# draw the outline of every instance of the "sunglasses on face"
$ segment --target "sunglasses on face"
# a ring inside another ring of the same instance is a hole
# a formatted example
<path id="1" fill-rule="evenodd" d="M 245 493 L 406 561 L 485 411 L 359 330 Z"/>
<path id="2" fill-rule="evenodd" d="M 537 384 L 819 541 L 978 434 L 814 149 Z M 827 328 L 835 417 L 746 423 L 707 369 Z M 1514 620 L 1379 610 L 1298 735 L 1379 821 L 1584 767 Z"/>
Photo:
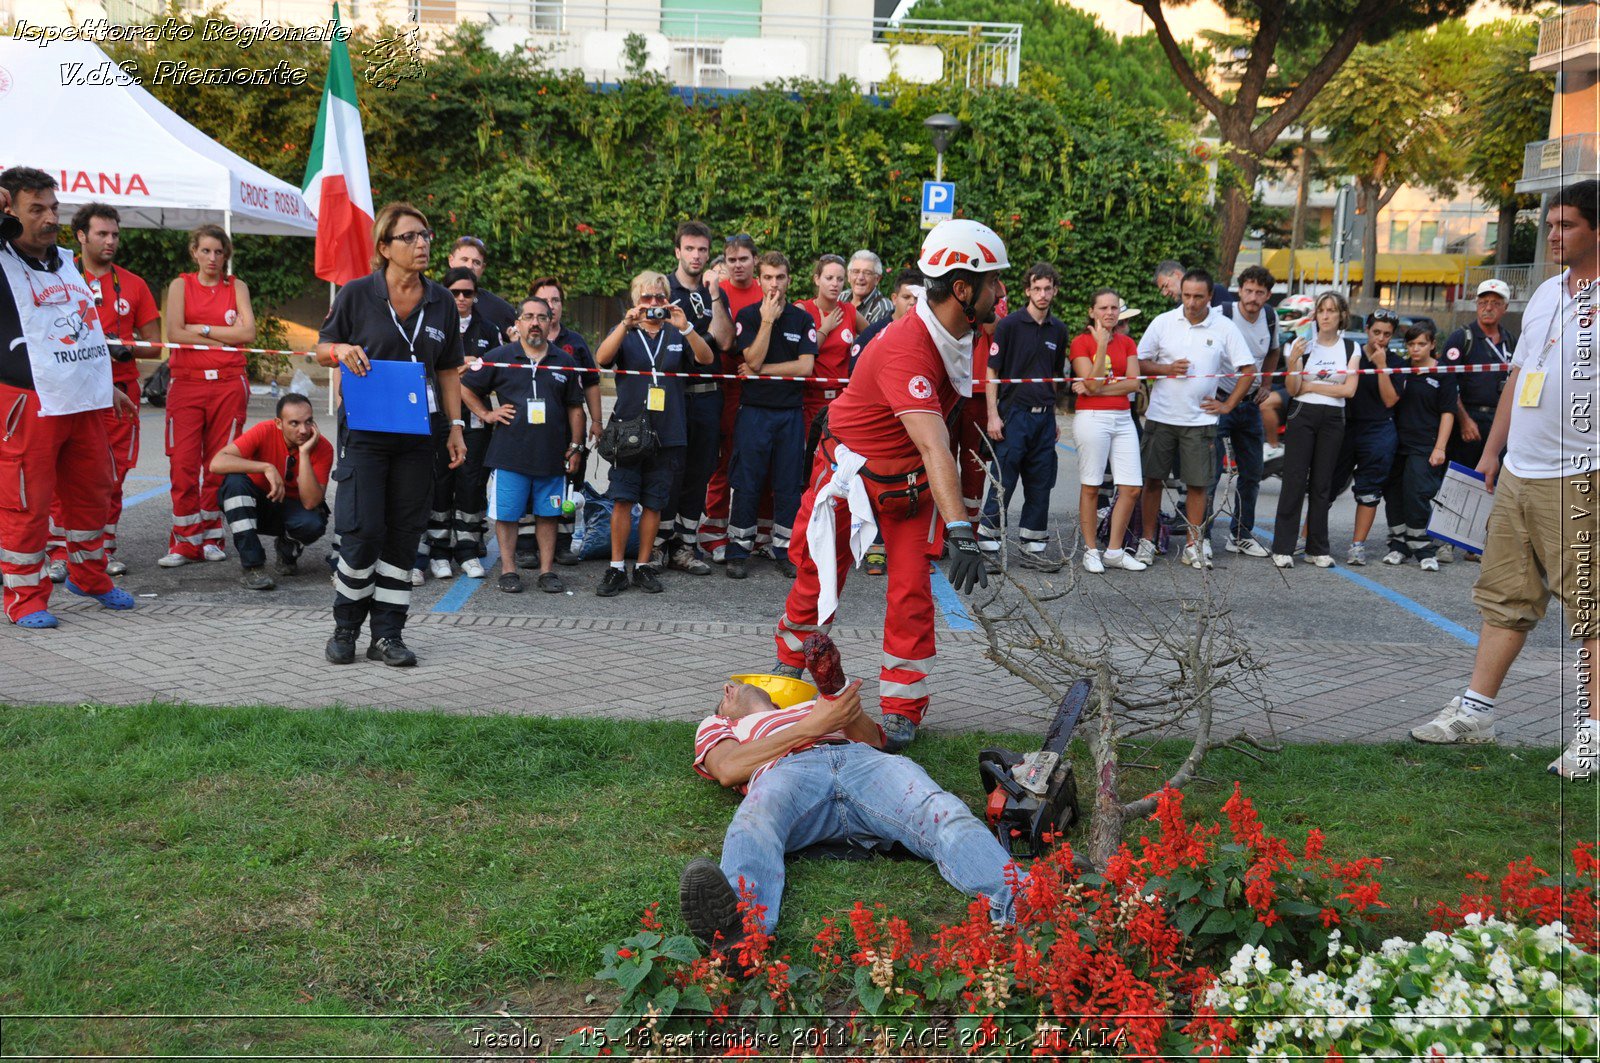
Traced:
<path id="1" fill-rule="evenodd" d="M 435 236 L 434 230 L 425 228 L 420 230 L 390 236 L 390 242 L 400 242 L 409 246 L 414 244 L 419 240 L 431 244 Z"/>
<path id="2" fill-rule="evenodd" d="M 450 289 L 453 296 L 457 299 L 476 299 L 478 293 L 473 289 Z"/>
<path id="3" fill-rule="evenodd" d="M 661 295 L 655 295 L 647 294 L 641 296 L 639 300 L 640 304 L 664 304 L 668 302 L 667 296 Z"/>

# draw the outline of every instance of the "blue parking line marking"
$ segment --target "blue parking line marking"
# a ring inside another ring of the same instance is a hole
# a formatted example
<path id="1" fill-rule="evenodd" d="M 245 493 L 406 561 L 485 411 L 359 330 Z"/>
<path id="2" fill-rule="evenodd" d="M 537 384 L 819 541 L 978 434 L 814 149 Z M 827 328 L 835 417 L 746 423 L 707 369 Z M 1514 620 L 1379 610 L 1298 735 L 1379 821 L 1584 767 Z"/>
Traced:
<path id="1" fill-rule="evenodd" d="M 1422 619 L 1470 647 L 1476 649 L 1478 642 L 1477 634 L 1406 596 L 1378 582 L 1351 572 L 1348 567 L 1336 563 L 1332 571 L 1337 575 L 1389 601 L 1404 610 Z M 1273 532 L 1257 527 L 1253 532 L 1258 538 L 1270 543 Z"/>
<path id="2" fill-rule="evenodd" d="M 431 613 L 457 613 L 477 591 L 488 582 L 492 575 L 487 575 L 482 579 L 458 575 L 454 584 L 431 609 Z M 491 574 L 499 559 L 498 546 L 491 521 L 491 525 L 487 532 L 487 555 L 481 559 L 486 571 Z"/>
<path id="3" fill-rule="evenodd" d="M 163 480 L 159 486 L 124 499 L 123 506 L 125 510 L 153 498 L 169 494 L 170 490 L 170 482 Z"/>
<path id="4" fill-rule="evenodd" d="M 951 630 L 964 632 L 979 630 L 979 626 L 967 611 L 958 594 L 945 575 L 936 563 L 932 563 L 930 575 L 933 595 L 936 603 L 945 617 L 948 626 Z"/>
<path id="5" fill-rule="evenodd" d="M 1056 445 L 1058 448 L 1070 453 L 1077 454 L 1077 448 L 1069 444 L 1062 442 L 1057 442 Z"/>

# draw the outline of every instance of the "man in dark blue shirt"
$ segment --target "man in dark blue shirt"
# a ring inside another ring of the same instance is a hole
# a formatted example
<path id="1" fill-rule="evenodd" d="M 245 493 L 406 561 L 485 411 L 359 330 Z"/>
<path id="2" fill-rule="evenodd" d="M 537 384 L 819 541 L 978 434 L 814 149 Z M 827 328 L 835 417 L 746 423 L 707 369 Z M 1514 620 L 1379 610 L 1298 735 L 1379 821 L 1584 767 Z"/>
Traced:
<path id="1" fill-rule="evenodd" d="M 1040 262 L 1024 275 L 1026 306 L 1002 319 L 994 329 L 995 352 L 988 362 L 988 435 L 993 442 L 1002 494 L 990 490 L 979 535 L 994 542 L 1002 536 L 1000 512 L 1008 507 L 1020 478 L 1024 497 L 1020 520 L 1021 564 L 1046 571 L 1056 571 L 1061 563 L 1047 559 L 1049 500 L 1057 475 L 1055 404 L 1058 390 L 1057 383 L 995 384 L 996 379 L 1062 377 L 1071 337 L 1065 325 L 1049 311 L 1058 289 L 1059 275 L 1052 265 Z"/>
<path id="2" fill-rule="evenodd" d="M 774 511 L 773 552 L 777 569 L 784 578 L 792 579 L 797 572 L 787 557 L 792 529 L 805 483 L 802 381 L 786 379 L 811 375 L 818 349 L 814 324 L 807 312 L 787 301 L 790 263 L 781 252 L 767 252 L 758 258 L 758 279 L 763 295 L 761 302 L 742 309 L 735 322 L 735 344 L 743 355 L 741 403 L 735 427 L 729 478 L 732 496 L 726 572 L 730 578 L 743 579 L 747 574 L 747 560 L 754 546 L 759 503 L 763 487 L 770 479 Z"/>
<path id="3" fill-rule="evenodd" d="M 545 333 L 552 314 L 546 301 L 531 297 L 524 300 L 516 324 L 518 342 L 498 347 L 484 360 L 495 363 L 514 363 L 515 367 L 489 366 L 467 372 L 463 380 L 463 398 L 470 411 L 482 421 L 496 425 L 483 463 L 491 470 L 488 488 L 488 513 L 494 523 L 501 554 L 500 590 L 513 594 L 523 590 L 515 559 L 518 522 L 530 509 L 535 518 L 540 548 L 539 589 L 548 593 L 564 593 L 564 581 L 550 569 L 554 559 L 557 523 L 562 514 L 567 475 L 577 468 L 583 424 L 583 399 L 580 371 L 569 356 L 550 347 Z M 499 404 L 491 410 L 485 401 L 492 392 Z"/>
<path id="4" fill-rule="evenodd" d="M 528 289 L 531 295 L 545 300 L 550 307 L 552 319 L 546 332 L 551 347 L 568 355 L 579 369 L 588 424 L 587 440 L 581 432 L 573 441 L 591 448 L 600 435 L 601 418 L 600 377 L 590 346 L 581 334 L 564 323 L 564 287 L 556 277 L 542 277 L 534 280 Z M 537 519 L 530 517 L 523 522 L 518 535 L 518 567 L 531 569 L 540 567 L 536 535 Z M 575 528 L 575 517 L 564 513 L 558 526 L 555 563 L 564 566 L 578 565 L 582 560 L 570 547 Z M 577 488 L 582 486 L 582 468 L 575 475 Z"/>
<path id="5" fill-rule="evenodd" d="M 712 568 L 695 552 L 709 483 L 717 464 L 721 443 L 722 386 L 713 375 L 701 380 L 685 380 L 686 449 L 683 473 L 670 507 L 663 512 L 658 541 L 664 550 L 666 567 L 696 575 L 708 575 Z M 670 303 L 682 309 L 692 330 L 701 336 L 715 351 L 732 347 L 733 327 L 717 276 L 705 274 L 710 254 L 711 232 L 703 222 L 689 221 L 680 224 L 675 235 L 676 270 L 668 275 Z M 721 372 L 719 363 L 706 366 L 693 365 L 689 372 L 705 375 Z"/>
<path id="6" fill-rule="evenodd" d="M 1488 279 L 1479 285 L 1476 295 L 1477 318 L 1467 326 L 1451 333 L 1438 352 L 1441 360 L 1446 366 L 1509 366 L 1517 341 L 1516 332 L 1502 324 L 1510 293 L 1509 285 L 1499 279 Z M 1459 377 L 1459 389 L 1454 430 L 1448 454 L 1450 460 L 1474 469 L 1482 458 L 1483 442 L 1489 432 L 1508 372 L 1498 370 L 1471 372 Z"/>

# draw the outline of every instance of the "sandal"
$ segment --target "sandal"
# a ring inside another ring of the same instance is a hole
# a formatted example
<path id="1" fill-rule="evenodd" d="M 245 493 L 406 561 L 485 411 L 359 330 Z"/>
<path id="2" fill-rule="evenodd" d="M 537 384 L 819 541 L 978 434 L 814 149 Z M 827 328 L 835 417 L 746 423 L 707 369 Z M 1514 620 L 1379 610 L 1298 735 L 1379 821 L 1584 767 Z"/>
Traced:
<path id="1" fill-rule="evenodd" d="M 880 576 L 885 574 L 886 568 L 886 553 L 881 550 L 869 550 L 865 557 L 867 574 Z"/>
<path id="2" fill-rule="evenodd" d="M 497 590 L 514 594 L 523 592 L 523 584 L 519 573 L 514 571 L 501 574 L 497 581 Z"/>

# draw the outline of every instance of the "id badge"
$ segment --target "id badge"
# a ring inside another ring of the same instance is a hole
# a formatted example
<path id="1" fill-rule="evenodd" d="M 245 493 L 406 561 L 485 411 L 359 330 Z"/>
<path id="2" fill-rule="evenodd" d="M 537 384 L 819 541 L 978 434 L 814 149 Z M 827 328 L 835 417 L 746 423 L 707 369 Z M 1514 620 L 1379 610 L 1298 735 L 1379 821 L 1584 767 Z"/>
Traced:
<path id="1" fill-rule="evenodd" d="M 1522 407 L 1538 407 L 1546 375 L 1545 371 L 1523 373 L 1519 379 L 1518 405 Z"/>
<path id="2" fill-rule="evenodd" d="M 469 421 L 469 427 L 473 429 L 483 429 L 484 423 L 479 416 L 469 411 L 468 417 Z"/>
<path id="3" fill-rule="evenodd" d="M 426 387 L 428 410 L 430 416 L 439 412 L 435 388 L 431 380 Z"/>
<path id="4" fill-rule="evenodd" d="M 544 400 L 528 399 L 527 404 L 527 417 L 529 425 L 542 425 L 546 423 L 546 406 Z"/>
<path id="5" fill-rule="evenodd" d="M 649 389 L 647 397 L 647 409 L 652 412 L 664 412 L 665 406 L 665 388 L 654 386 Z"/>

